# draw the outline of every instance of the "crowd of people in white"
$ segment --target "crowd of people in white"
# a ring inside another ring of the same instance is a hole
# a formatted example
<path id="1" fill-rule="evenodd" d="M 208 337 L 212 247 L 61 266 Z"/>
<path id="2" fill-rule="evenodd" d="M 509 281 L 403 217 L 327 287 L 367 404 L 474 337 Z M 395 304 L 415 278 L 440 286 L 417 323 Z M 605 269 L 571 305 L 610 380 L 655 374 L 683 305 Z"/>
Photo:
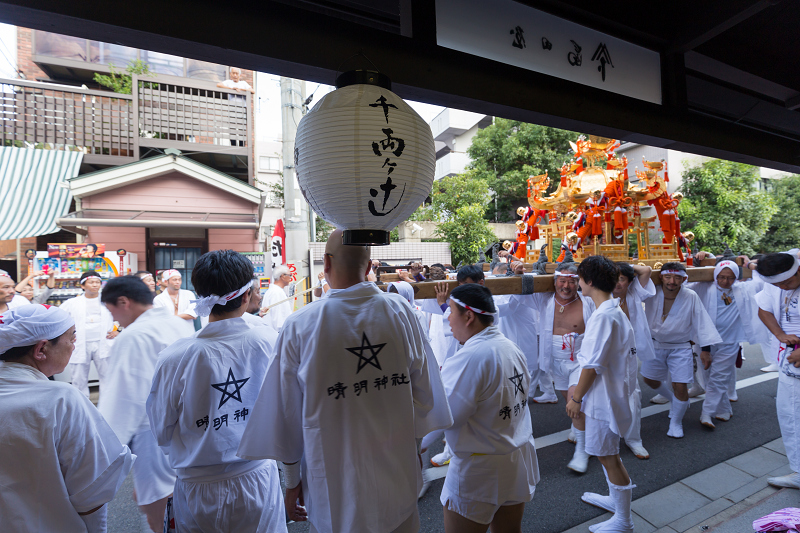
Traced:
<path id="1" fill-rule="evenodd" d="M 432 466 L 449 465 L 441 495 L 446 532 L 519 531 L 525 504 L 531 501 L 540 476 L 532 428 L 531 403 L 555 403 L 562 394 L 576 451 L 566 468 L 584 474 L 591 456 L 598 457 L 606 475 L 610 494 L 583 493 L 584 502 L 612 511 L 612 519 L 589 528 L 595 532 L 632 532 L 631 504 L 633 484 L 618 454 L 621 438 L 640 460 L 650 457 L 642 442 L 640 378 L 670 404 L 668 436 L 681 439 L 690 396 L 706 390 L 699 423 L 710 429 L 731 418 L 742 342 L 760 345 L 771 370 L 779 370 L 777 416 L 793 474 L 768 480 L 774 486 L 800 488 L 800 329 L 800 280 L 798 250 L 715 264 L 713 281 L 689 283 L 683 263 L 664 263 L 656 287 L 650 267 L 613 262 L 602 256 L 556 266 L 552 291 L 521 295 L 491 295 L 480 264 L 459 268 L 456 288 L 437 283 L 435 299 L 416 300 L 413 284 L 425 278 L 418 270 L 382 290 L 374 281 L 369 247 L 343 245 L 336 230 L 327 243 L 316 301 L 295 312 L 285 290 L 292 277 L 285 267 L 276 268 L 263 302 L 251 262 L 231 250 L 208 252 L 197 261 L 190 278 L 198 297 L 183 288 L 179 271 L 167 270 L 160 277 L 164 291 L 155 296 L 156 281 L 149 272 L 103 281 L 92 271 L 80 279 L 85 294 L 54 308 L 14 293 L 20 287 L 0 271 L 0 438 L 0 518 L 9 531 L 105 532 L 107 506 L 131 471 L 136 501 L 153 531 L 210 532 L 286 532 L 288 520 L 309 521 L 311 532 L 419 532 L 417 500 L 430 484 L 421 457 L 444 434 L 445 450 L 431 459 Z M 526 275 L 522 263 L 493 263 L 488 276 Z M 88 374 L 93 361 L 101 378 L 98 408 L 89 401 Z M 51 380 L 70 365 L 72 385 Z M 752 269 L 752 279 L 742 280 L 741 269 Z"/>

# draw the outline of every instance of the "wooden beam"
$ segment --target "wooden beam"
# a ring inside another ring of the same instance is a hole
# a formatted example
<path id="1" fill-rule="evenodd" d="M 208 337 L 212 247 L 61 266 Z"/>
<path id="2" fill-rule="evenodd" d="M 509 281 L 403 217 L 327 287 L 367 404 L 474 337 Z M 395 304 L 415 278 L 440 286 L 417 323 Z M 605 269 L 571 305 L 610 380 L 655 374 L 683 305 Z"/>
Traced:
<path id="1" fill-rule="evenodd" d="M 539 276 L 525 276 L 529 279 L 523 280 L 523 276 L 514 276 L 485 279 L 485 286 L 491 290 L 494 295 L 525 294 L 532 289 L 532 293 L 545 292 L 552 292 L 554 288 L 554 275 L 543 275 Z M 436 297 L 435 290 L 436 283 L 446 283 L 450 291 L 459 284 L 454 280 L 441 281 L 443 282 L 429 281 L 421 282 L 412 284 L 415 292 L 415 299 L 432 299 Z M 708 282 L 713 281 L 714 266 L 707 266 L 687 269 L 688 282 Z M 652 271 L 651 280 L 657 285 L 661 285 L 660 271 Z M 752 275 L 752 271 L 746 269 L 742 271 L 742 279 L 749 279 Z M 379 288 L 385 291 L 388 285 L 380 283 Z"/>

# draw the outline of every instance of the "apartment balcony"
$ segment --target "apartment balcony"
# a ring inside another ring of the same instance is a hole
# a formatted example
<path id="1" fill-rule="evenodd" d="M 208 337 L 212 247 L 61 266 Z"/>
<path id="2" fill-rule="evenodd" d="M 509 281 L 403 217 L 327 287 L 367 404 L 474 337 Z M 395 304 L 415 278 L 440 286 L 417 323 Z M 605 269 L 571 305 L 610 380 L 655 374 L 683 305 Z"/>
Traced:
<path id="1" fill-rule="evenodd" d="M 451 152 L 436 160 L 435 174 L 434 179 L 438 180 L 445 177 L 464 173 L 471 160 L 467 154 L 462 152 Z"/>
<path id="2" fill-rule="evenodd" d="M 3 146 L 26 146 L 49 145 L 54 148 L 84 151 L 84 163 L 102 166 L 119 165 L 137 161 L 147 149 L 177 148 L 184 153 L 199 154 L 198 160 L 213 167 L 215 159 L 234 161 L 234 166 L 245 167 L 239 178 L 252 182 L 250 156 L 252 143 L 251 94 L 208 86 L 210 82 L 197 82 L 185 79 L 178 83 L 133 76 L 132 94 L 128 95 L 55 84 L 0 78 L 0 140 Z"/>

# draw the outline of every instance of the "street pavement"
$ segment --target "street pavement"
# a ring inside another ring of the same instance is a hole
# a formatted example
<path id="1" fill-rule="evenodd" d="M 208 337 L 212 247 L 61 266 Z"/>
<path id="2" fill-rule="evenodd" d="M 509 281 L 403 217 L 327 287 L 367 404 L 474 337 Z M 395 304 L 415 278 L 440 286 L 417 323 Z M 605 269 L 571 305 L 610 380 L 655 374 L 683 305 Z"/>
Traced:
<path id="1" fill-rule="evenodd" d="M 654 393 L 640 380 L 643 396 L 642 436 L 644 445 L 650 453 L 650 460 L 639 460 L 622 444 L 621 457 L 636 487 L 632 495 L 635 500 L 669 487 L 687 478 L 767 444 L 781 437 L 775 413 L 777 373 L 765 374 L 758 370 L 765 365 L 759 348 L 746 345 L 744 352 L 746 360 L 737 375 L 739 401 L 733 405 L 734 414 L 729 422 L 716 422 L 717 430 L 708 430 L 699 424 L 701 401 L 693 402 L 684 419 L 685 438 L 678 440 L 667 437 L 668 420 L 666 408 L 648 403 Z M 526 505 L 522 532 L 560 533 L 603 515 L 604 511 L 581 502 L 580 497 L 584 491 L 608 493 L 601 465 L 593 457 L 586 475 L 577 475 L 566 468 L 575 447 L 564 439 L 570 423 L 564 412 L 565 406 L 563 397 L 557 405 L 530 404 L 541 477 L 532 503 Z M 133 501 L 129 478 L 109 508 L 109 532 L 136 533 L 146 531 Z M 419 503 L 421 531 L 425 533 L 443 532 L 442 506 L 439 501 L 444 479 L 436 479 Z M 303 533 L 309 530 L 306 523 L 296 523 L 288 526 L 289 533 Z M 437 443 L 431 453 L 440 452 L 442 445 Z M 687 507 L 686 514 L 695 510 Z M 711 470 L 712 480 L 716 470 Z"/>

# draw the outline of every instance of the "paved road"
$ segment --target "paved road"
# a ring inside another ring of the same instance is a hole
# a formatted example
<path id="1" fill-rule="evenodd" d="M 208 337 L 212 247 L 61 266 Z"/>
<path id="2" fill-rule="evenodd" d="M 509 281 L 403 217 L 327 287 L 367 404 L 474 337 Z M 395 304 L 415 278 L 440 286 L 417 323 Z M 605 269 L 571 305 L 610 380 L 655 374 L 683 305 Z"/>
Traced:
<path id="1" fill-rule="evenodd" d="M 712 466 L 780 437 L 775 411 L 776 378 L 740 388 L 738 402 L 734 404 L 734 415 L 729 422 L 718 422 L 716 431 L 708 430 L 699 425 L 700 402 L 692 403 L 684 421 L 685 438 L 680 441 L 666 437 L 668 420 L 666 411 L 645 417 L 642 422 L 643 441 L 651 456 L 648 461 L 637 460 L 623 444 L 621 455 L 635 485 L 634 498 L 639 498 Z M 533 427 L 537 443 L 541 480 L 532 503 L 527 505 L 523 522 L 523 532 L 558 533 L 600 515 L 601 511 L 581 502 L 580 495 L 586 491 L 606 492 L 607 488 L 600 464 L 596 459 L 591 459 L 589 471 L 580 477 L 565 468 L 573 453 L 573 444 L 560 442 L 542 447 L 545 443 L 559 440 L 553 435 L 569 428 L 570 424 L 564 412 L 563 398 L 558 405 L 532 405 Z M 109 509 L 109 531 L 113 533 L 143 532 L 128 480 Z M 434 482 L 419 504 L 423 533 L 443 532 L 442 507 L 439 501 L 443 480 Z M 765 376 L 758 369 L 764 365 L 759 348 L 746 346 L 744 367 L 738 371 L 738 381 L 747 383 Z M 643 406 L 648 407 L 654 393 L 640 382 L 643 392 Z M 307 524 L 289 524 L 289 533 L 305 533 L 308 529 Z"/>

